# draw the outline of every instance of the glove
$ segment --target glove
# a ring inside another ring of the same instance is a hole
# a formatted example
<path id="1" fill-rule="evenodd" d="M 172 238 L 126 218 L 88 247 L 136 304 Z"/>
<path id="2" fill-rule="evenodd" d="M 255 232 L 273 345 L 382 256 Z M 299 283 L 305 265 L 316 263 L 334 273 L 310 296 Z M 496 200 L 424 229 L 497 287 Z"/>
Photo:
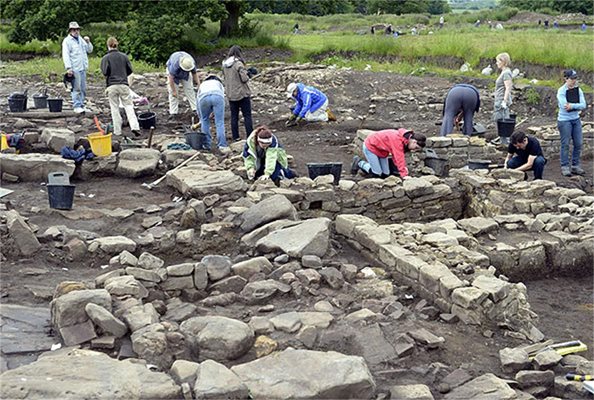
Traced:
<path id="1" fill-rule="evenodd" d="M 301 117 L 297 117 L 295 121 L 297 123 L 298 123 L 304 119 Z"/>
<path id="2" fill-rule="evenodd" d="M 267 175 L 262 175 L 259 179 L 259 181 L 266 181 L 270 179 L 271 178 Z"/>
<path id="3" fill-rule="evenodd" d="M 507 103 L 504 101 L 502 101 L 501 104 L 501 108 L 503 109 L 507 109 L 508 107 Z"/>
<path id="4" fill-rule="evenodd" d="M 255 176 L 255 170 L 250 168 L 246 171 L 248 179 L 251 180 L 253 180 Z"/>
<path id="5" fill-rule="evenodd" d="M 298 117 L 294 114 L 290 114 L 292 115 L 289 117 L 288 121 L 292 121 L 296 119 Z"/>

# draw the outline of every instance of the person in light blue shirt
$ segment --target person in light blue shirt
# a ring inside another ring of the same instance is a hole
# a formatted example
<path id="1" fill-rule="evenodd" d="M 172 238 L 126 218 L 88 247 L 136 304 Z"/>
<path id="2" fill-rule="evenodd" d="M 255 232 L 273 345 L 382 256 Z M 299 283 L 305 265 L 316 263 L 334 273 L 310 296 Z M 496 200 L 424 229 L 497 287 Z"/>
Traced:
<path id="1" fill-rule="evenodd" d="M 194 84 L 200 85 L 200 80 L 198 76 L 194 58 L 188 53 L 182 51 L 178 51 L 171 54 L 166 64 L 167 80 L 168 84 L 169 114 L 173 116 L 178 114 L 179 110 L 178 91 L 178 87 L 181 82 L 183 90 L 192 111 L 196 113 L 196 93 L 194 89 Z"/>
<path id="2" fill-rule="evenodd" d="M 88 36 L 80 38 L 80 27 L 77 22 L 69 22 L 68 35 L 62 42 L 62 56 L 66 72 L 70 76 L 74 76 L 71 93 L 74 113 L 83 113 L 90 110 L 85 108 L 86 84 L 86 73 L 89 64 L 87 54 L 93 52 L 93 46 Z"/>
<path id="3" fill-rule="evenodd" d="M 580 111 L 586 108 L 586 100 L 583 92 L 577 85 L 577 80 L 578 76 L 576 70 L 570 69 L 564 71 L 565 84 L 558 89 L 557 93 L 557 97 L 559 109 L 557 121 L 557 125 L 560 133 L 561 145 L 560 157 L 561 171 L 564 176 L 570 176 L 573 174 L 584 175 L 585 171 L 581 168 L 580 161 L 583 140 L 582 135 L 582 126 L 580 118 Z M 573 143 L 573 149 L 571 159 L 571 168 L 569 160 L 569 146 L 571 140 Z"/>

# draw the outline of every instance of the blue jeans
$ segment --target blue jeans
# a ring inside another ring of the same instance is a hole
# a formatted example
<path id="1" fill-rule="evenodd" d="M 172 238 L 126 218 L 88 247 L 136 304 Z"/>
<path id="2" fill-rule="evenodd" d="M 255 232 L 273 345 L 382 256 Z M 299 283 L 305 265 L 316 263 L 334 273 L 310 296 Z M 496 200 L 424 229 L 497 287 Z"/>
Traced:
<path id="1" fill-rule="evenodd" d="M 542 156 L 537 156 L 533 163 L 532 168 L 534 175 L 535 180 L 539 179 L 543 179 L 543 175 L 544 169 L 546 163 L 546 159 Z M 510 169 L 515 169 L 523 165 L 527 162 L 527 159 L 522 158 L 518 156 L 513 156 L 507 163 L 507 167 Z"/>
<path id="2" fill-rule="evenodd" d="M 71 95 L 73 104 L 73 108 L 83 108 L 85 100 L 86 94 L 86 71 L 73 71 L 74 79 L 72 83 L 73 87 L 72 88 Z"/>
<path id="3" fill-rule="evenodd" d="M 294 172 L 288 168 L 283 168 L 278 161 L 275 166 L 275 170 L 273 172 L 270 176 L 271 181 L 276 181 L 280 179 L 285 178 L 290 179 L 296 176 Z M 265 165 L 265 159 L 261 162 L 260 167 L 255 174 L 255 178 L 259 178 L 260 176 L 264 175 Z"/>
<path id="4" fill-rule="evenodd" d="M 561 145 L 560 158 L 561 167 L 569 167 L 569 146 L 570 140 L 573 141 L 573 150 L 571 160 L 571 167 L 579 167 L 583 140 L 582 133 L 582 127 L 581 120 L 578 118 L 570 121 L 558 121 L 557 124 L 560 134 Z"/>
<path id="5" fill-rule="evenodd" d="M 211 113 L 214 113 L 217 138 L 217 144 L 219 148 L 228 146 L 225 135 L 224 119 L 225 103 L 224 97 L 217 94 L 212 94 L 204 96 L 200 101 L 198 109 L 201 122 L 202 131 L 205 135 L 204 146 L 210 149 L 211 145 L 210 122 L 210 117 Z"/>
<path id="6" fill-rule="evenodd" d="M 371 173 L 375 175 L 381 176 L 382 174 L 389 175 L 390 173 L 388 158 L 381 158 L 373 153 L 363 144 L 362 149 L 364 154 L 367 161 L 361 160 L 358 165 L 361 169 L 367 173 Z"/>

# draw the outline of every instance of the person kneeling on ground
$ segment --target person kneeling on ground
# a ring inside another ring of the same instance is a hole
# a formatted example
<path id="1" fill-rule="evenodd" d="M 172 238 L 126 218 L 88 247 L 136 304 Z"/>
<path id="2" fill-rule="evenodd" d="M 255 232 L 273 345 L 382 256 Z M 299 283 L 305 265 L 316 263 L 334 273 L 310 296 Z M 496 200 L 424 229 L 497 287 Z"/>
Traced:
<path id="1" fill-rule="evenodd" d="M 256 127 L 246 141 L 242 155 L 244 159 L 244 165 L 246 169 L 248 179 L 252 180 L 258 178 L 261 180 L 266 180 L 270 179 L 276 182 L 283 178 L 292 178 L 296 176 L 288 167 L 288 161 L 286 153 L 276 137 L 266 125 Z"/>
<path id="2" fill-rule="evenodd" d="M 505 159 L 504 168 L 514 169 L 520 171 L 524 171 L 534 170 L 534 180 L 543 179 L 544 167 L 546 163 L 539 141 L 534 136 L 528 136 L 522 132 L 516 132 L 511 135 L 510 142 L 508 149 L 508 154 Z"/>
<path id="3" fill-rule="evenodd" d="M 316 88 L 299 83 L 290 83 L 287 88 L 286 92 L 287 98 L 297 101 L 292 109 L 292 115 L 286 123 L 288 127 L 296 124 L 302 120 L 309 122 L 325 122 L 329 120 L 335 121 L 336 119 L 328 107 L 328 99 L 326 95 Z"/>
<path id="4" fill-rule="evenodd" d="M 409 175 L 405 158 L 405 152 L 410 151 L 417 151 L 425 147 L 426 141 L 425 135 L 419 133 L 415 133 L 411 130 L 402 128 L 398 129 L 388 129 L 375 132 L 369 135 L 365 140 L 362 147 L 364 155 L 367 161 L 363 160 L 359 156 L 354 156 L 351 168 L 351 174 L 355 176 L 359 169 L 376 177 L 384 178 L 390 175 L 388 156 L 391 155 L 400 175 L 401 179 L 408 179 Z"/>

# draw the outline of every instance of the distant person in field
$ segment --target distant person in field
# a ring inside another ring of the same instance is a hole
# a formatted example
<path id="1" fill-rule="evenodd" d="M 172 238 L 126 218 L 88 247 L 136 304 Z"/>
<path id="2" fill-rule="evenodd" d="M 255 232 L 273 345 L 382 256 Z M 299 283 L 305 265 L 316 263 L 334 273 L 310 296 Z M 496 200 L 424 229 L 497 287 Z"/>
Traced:
<path id="1" fill-rule="evenodd" d="M 493 120 L 496 121 L 500 119 L 508 119 L 510 115 L 509 107 L 512 103 L 512 95 L 511 93 L 513 85 L 513 81 L 512 72 L 510 68 L 511 60 L 508 53 L 504 52 L 497 55 L 496 58 L 496 65 L 501 71 L 501 72 L 496 81 L 495 92 L 494 107 Z"/>
<path id="2" fill-rule="evenodd" d="M 234 141 L 240 141 L 239 126 L 239 110 L 242 114 L 247 138 L 253 130 L 251 102 L 251 90 L 249 85 L 250 75 L 249 70 L 246 65 L 240 46 L 234 45 L 229 50 L 227 57 L 222 63 L 225 88 L 230 108 L 232 137 Z"/>
<path id="3" fill-rule="evenodd" d="M 557 20 L 554 20 L 553 23 L 553 28 L 555 29 L 559 29 L 559 24 Z"/>
<path id="4" fill-rule="evenodd" d="M 508 152 L 504 164 L 504 168 L 517 170 L 526 172 L 533 169 L 535 180 L 543 179 L 543 174 L 546 161 L 544 157 L 540 143 L 535 137 L 529 136 L 522 132 L 514 132 L 510 138 L 510 143 L 508 147 Z"/>
<path id="5" fill-rule="evenodd" d="M 287 178 L 289 179 L 295 177 L 294 172 L 289 169 L 287 155 L 284 149 L 280 144 L 277 138 L 266 125 L 256 127 L 246 141 L 242 155 L 247 176 L 249 180 L 259 179 L 260 180 L 271 180 L 277 183 L 280 179 Z"/>
<path id="6" fill-rule="evenodd" d="M 442 29 L 444 26 L 444 16 L 442 16 L 444 15 L 440 16 L 439 23 L 439 29 Z"/>
<path id="7" fill-rule="evenodd" d="M 286 124 L 288 127 L 296 124 L 303 120 L 307 122 L 324 122 L 335 119 L 328 106 L 328 98 L 323 92 L 311 86 L 307 86 L 302 83 L 290 83 L 287 88 L 286 93 L 287 98 L 297 101 L 292 108 L 292 112 L 290 117 Z"/>
<path id="8" fill-rule="evenodd" d="M 370 31 L 373 36 L 375 34 L 375 30 L 374 26 L 372 26 Z"/>
<path id="9" fill-rule="evenodd" d="M 80 34 L 81 29 L 77 22 L 69 22 L 68 35 L 62 42 L 62 56 L 65 69 L 68 76 L 73 77 L 71 94 L 73 105 L 73 111 L 78 114 L 90 111 L 85 108 L 86 86 L 86 73 L 89 65 L 87 53 L 93 52 L 93 46 L 88 35 L 81 39 Z"/>
<path id="10" fill-rule="evenodd" d="M 568 69 L 564 73 L 565 84 L 558 89 L 557 94 L 558 105 L 559 109 L 557 121 L 557 125 L 560 133 L 561 145 L 560 153 L 561 171 L 564 176 L 570 176 L 573 174 L 584 175 L 585 171 L 582 169 L 580 160 L 583 141 L 582 132 L 582 126 L 580 118 L 580 111 L 586 108 L 586 101 L 582 89 L 577 86 L 577 82 L 578 76 L 576 70 Z M 570 167 L 569 154 L 570 140 L 573 144 L 573 151 L 571 157 L 571 169 Z"/>
<path id="11" fill-rule="evenodd" d="M 548 29 L 549 25 L 549 20 L 544 20 L 544 28 L 547 29 Z"/>
<path id="12" fill-rule="evenodd" d="M 179 51 L 171 54 L 166 64 L 167 83 L 169 106 L 169 114 L 173 116 L 178 114 L 179 110 L 178 91 L 178 87 L 181 82 L 183 90 L 192 112 L 196 112 L 197 108 L 196 103 L 196 93 L 194 89 L 194 84 L 200 85 L 200 80 L 198 76 L 194 58 L 189 54 L 183 51 Z"/>
<path id="13" fill-rule="evenodd" d="M 356 175 L 359 170 L 378 178 L 385 178 L 390 175 L 389 161 L 387 157 L 392 156 L 393 163 L 397 167 L 399 174 L 402 179 L 409 179 L 409 173 L 404 154 L 410 151 L 415 152 L 420 150 L 426 146 L 426 139 L 425 135 L 419 133 L 415 133 L 411 130 L 401 128 L 399 129 L 389 129 L 373 132 L 365 139 L 362 149 L 366 160 L 362 160 L 359 156 L 354 156 L 351 168 L 351 174 Z"/>
<path id="14" fill-rule="evenodd" d="M 390 23 L 385 29 L 385 34 L 387 35 L 391 35 L 393 31 L 392 26 Z"/>
<path id="15" fill-rule="evenodd" d="M 297 23 L 296 22 L 293 28 L 293 34 L 298 34 L 299 32 L 299 24 Z"/>
<path id="16" fill-rule="evenodd" d="M 474 27 L 479 27 L 481 23 L 480 19 L 476 19 L 478 20 L 474 23 Z"/>
<path id="17" fill-rule="evenodd" d="M 453 132 L 455 123 L 456 125 L 462 118 L 464 122 L 464 134 L 470 136 L 473 131 L 473 119 L 474 113 L 479 111 L 480 105 L 480 97 L 478 89 L 472 85 L 468 84 L 457 84 L 448 91 L 444 103 L 443 118 L 440 133 L 441 136 L 445 136 Z"/>
<path id="18" fill-rule="evenodd" d="M 122 118 L 120 114 L 120 103 L 124 109 L 132 132 L 136 136 L 140 136 L 140 129 L 132 100 L 131 92 L 129 85 L 128 76 L 132 74 L 132 67 L 128 56 L 118 50 L 118 40 L 114 37 L 108 37 L 107 43 L 108 53 L 101 59 L 101 70 L 106 79 L 106 83 L 107 87 L 105 91 L 107 95 L 111 112 L 114 131 L 114 135 L 118 136 L 122 134 Z"/>
<path id="19" fill-rule="evenodd" d="M 581 24 L 581 29 L 582 31 L 586 31 L 587 30 L 587 26 L 586 21 L 583 21 L 582 26 Z"/>

